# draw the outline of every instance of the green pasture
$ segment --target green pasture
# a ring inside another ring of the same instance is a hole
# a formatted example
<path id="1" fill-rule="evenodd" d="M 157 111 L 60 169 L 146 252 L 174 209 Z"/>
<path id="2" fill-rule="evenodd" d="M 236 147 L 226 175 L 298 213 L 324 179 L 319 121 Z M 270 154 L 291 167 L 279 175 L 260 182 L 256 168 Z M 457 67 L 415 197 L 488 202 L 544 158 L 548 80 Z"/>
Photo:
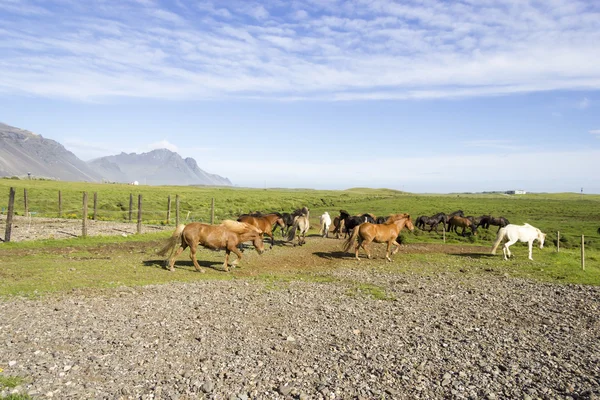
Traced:
<path id="1" fill-rule="evenodd" d="M 186 252 L 178 258 L 180 267 L 172 274 L 162 268 L 162 260 L 153 255 L 169 234 L 165 232 L 124 237 L 95 237 L 13 243 L 0 243 L 0 296 L 33 296 L 70 291 L 213 279 L 258 279 L 278 282 L 292 279 L 335 280 L 334 271 L 338 268 L 366 268 L 374 270 L 434 276 L 441 273 L 472 275 L 498 274 L 552 282 L 600 285 L 600 237 L 596 231 L 600 226 L 600 196 L 572 194 L 532 194 L 513 196 L 501 194 L 449 194 L 445 195 L 413 194 L 384 189 L 369 189 L 359 188 L 341 191 L 164 186 L 142 186 L 0 179 L 0 207 L 7 208 L 10 186 L 16 189 L 15 211 L 22 215 L 24 188 L 28 191 L 29 209 L 35 217 L 58 217 L 58 190 L 62 193 L 63 213 L 81 219 L 82 192 L 88 192 L 91 210 L 93 192 L 98 194 L 98 219 L 126 221 L 130 194 L 134 194 L 134 206 L 137 210 L 137 194 L 143 195 L 143 223 L 166 224 L 167 196 L 171 196 L 173 203 L 170 225 L 175 223 L 175 195 L 180 199 L 180 222 L 209 220 L 211 200 L 215 200 L 215 220 L 234 219 L 241 213 L 252 211 L 291 211 L 306 205 L 311 211 L 312 235 L 317 232 L 318 216 L 325 210 L 335 217 L 342 208 L 353 214 L 369 212 L 379 216 L 408 211 L 413 217 L 461 209 L 468 215 L 490 214 L 508 218 L 512 224 L 530 223 L 548 234 L 545 249 L 534 248 L 534 261 L 527 260 L 527 245 L 517 244 L 510 248 L 515 254 L 514 260 L 502 261 L 501 249 L 495 257 L 488 254 L 497 229 L 483 230 L 475 237 L 446 233 L 446 243 L 450 245 L 473 246 L 473 253 L 461 254 L 428 253 L 395 255 L 393 264 L 380 260 L 366 260 L 358 264 L 348 256 L 332 262 L 311 253 L 311 242 L 300 249 L 305 252 L 298 258 L 311 257 L 311 267 L 299 262 L 278 266 L 279 257 L 299 249 L 279 246 L 259 257 L 252 251 L 246 252 L 242 267 L 229 274 L 220 271 L 218 266 L 203 274 L 194 272 Z M 420 231 L 401 234 L 406 244 L 443 243 L 441 229 L 439 234 Z M 224 253 L 202 250 L 200 258 L 208 267 L 222 263 Z M 581 269 L 580 248 L 581 234 L 585 235 L 586 270 Z M 384 296 L 356 281 L 357 290 L 370 290 L 375 297 Z M 556 251 L 556 239 L 558 230 L 561 238 L 560 253 Z"/>

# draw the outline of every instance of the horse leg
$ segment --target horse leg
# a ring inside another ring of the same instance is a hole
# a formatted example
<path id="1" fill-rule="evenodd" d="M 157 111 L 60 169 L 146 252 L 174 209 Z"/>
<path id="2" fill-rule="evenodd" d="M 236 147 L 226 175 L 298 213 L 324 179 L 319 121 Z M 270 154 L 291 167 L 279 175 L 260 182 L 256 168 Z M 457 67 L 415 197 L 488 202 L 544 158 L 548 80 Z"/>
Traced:
<path id="1" fill-rule="evenodd" d="M 512 255 L 509 249 L 509 247 L 515 243 L 516 243 L 517 240 L 509 240 L 509 241 L 505 243 L 503 247 L 504 258 L 505 260 L 509 259 L 507 257 L 507 254 L 509 258 L 513 256 Z"/>
<path id="2" fill-rule="evenodd" d="M 367 255 L 368 259 L 371 259 L 371 255 L 369 250 L 367 246 L 370 245 L 371 241 L 366 239 L 365 240 L 359 241 L 360 243 L 360 247 L 361 245 Z"/>
<path id="3" fill-rule="evenodd" d="M 529 256 L 528 258 L 533 261 L 532 254 L 532 248 L 533 240 L 529 241 L 528 244 Z"/>
<path id="4" fill-rule="evenodd" d="M 392 261 L 390 257 L 390 251 L 392 243 L 392 240 L 391 240 L 387 242 L 386 255 L 386 261 L 390 262 Z"/>
<path id="5" fill-rule="evenodd" d="M 169 261 L 169 269 L 172 273 L 174 270 L 174 264 L 176 259 L 183 251 L 187 246 L 181 245 L 176 252 L 171 258 Z"/>
<path id="6" fill-rule="evenodd" d="M 270 249 L 272 249 L 274 244 L 274 236 L 272 232 L 270 233 L 266 233 L 271 239 L 271 244 Z"/>
<path id="7" fill-rule="evenodd" d="M 355 246 L 355 257 L 359 262 L 360 260 L 360 259 L 358 255 L 359 253 L 359 249 L 362 243 L 361 238 L 359 237 L 357 242 Z"/>
<path id="8" fill-rule="evenodd" d="M 465 237 L 465 234 L 466 228 L 464 225 L 462 231 L 462 236 Z"/>
<path id="9" fill-rule="evenodd" d="M 190 246 L 190 257 L 193 263 L 196 270 L 202 273 L 206 272 L 200 267 L 196 258 L 196 250 L 197 250 L 196 246 Z"/>
<path id="10" fill-rule="evenodd" d="M 231 251 L 237 256 L 236 260 L 233 261 L 231 265 L 232 267 L 236 267 L 241 260 L 242 259 L 242 255 L 241 252 L 237 251 L 237 248 L 234 247 Z M 226 271 L 228 271 L 227 268 Z"/>

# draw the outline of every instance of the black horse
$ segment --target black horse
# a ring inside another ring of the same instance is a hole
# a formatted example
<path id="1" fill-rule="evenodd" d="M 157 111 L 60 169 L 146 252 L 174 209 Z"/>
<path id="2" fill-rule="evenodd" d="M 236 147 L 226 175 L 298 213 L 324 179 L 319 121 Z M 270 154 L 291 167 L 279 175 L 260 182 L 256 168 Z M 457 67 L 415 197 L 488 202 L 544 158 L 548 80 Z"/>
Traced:
<path id="1" fill-rule="evenodd" d="M 447 215 L 447 219 L 448 221 L 451 217 L 456 216 L 465 217 L 464 214 L 463 210 L 459 210 L 461 209 L 458 210 L 453 212 Z"/>
<path id="2" fill-rule="evenodd" d="M 438 232 L 438 226 L 441 222 L 445 230 L 446 229 L 447 216 L 443 213 L 437 213 L 431 217 L 421 216 L 418 219 L 417 217 L 416 226 L 424 231 L 427 224 L 430 227 L 429 232 L 435 229 L 436 232 Z"/>
<path id="3" fill-rule="evenodd" d="M 352 216 L 345 210 L 340 210 L 340 217 L 339 215 L 340 220 L 344 221 L 344 225 L 345 233 L 344 237 L 351 234 L 354 228 L 362 223 L 366 222 L 375 223 L 375 220 L 372 215 L 368 214 L 364 214 L 359 216 Z"/>
<path id="4" fill-rule="evenodd" d="M 382 224 L 386 222 L 388 218 L 387 216 L 380 216 L 376 218 L 375 221 L 376 224 Z"/>
<path id="5" fill-rule="evenodd" d="M 480 222 L 479 226 L 480 226 L 485 229 L 489 229 L 490 225 L 494 225 L 499 227 L 498 232 L 500 228 L 504 227 L 510 223 L 507 219 L 501 216 L 502 217 L 495 217 L 491 216 L 487 215 L 489 216 L 482 216 Z"/>

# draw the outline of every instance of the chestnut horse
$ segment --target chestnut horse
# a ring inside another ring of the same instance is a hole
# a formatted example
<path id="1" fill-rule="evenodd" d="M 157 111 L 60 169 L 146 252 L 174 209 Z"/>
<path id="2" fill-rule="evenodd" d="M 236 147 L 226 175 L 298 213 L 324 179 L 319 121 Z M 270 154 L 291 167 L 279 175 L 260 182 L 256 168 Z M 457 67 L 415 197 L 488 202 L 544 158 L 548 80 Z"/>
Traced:
<path id="1" fill-rule="evenodd" d="M 174 267 L 175 259 L 188 247 L 190 247 L 190 257 L 193 262 L 195 269 L 200 272 L 206 272 L 199 265 L 196 258 L 197 244 L 207 248 L 217 250 L 226 249 L 226 254 L 223 266 L 225 271 L 229 271 L 228 266 L 229 255 L 231 251 L 237 255 L 237 259 L 230 265 L 236 266 L 243 256 L 236 246 L 244 241 L 252 241 L 258 253 L 262 254 L 264 247 L 262 237 L 262 231 L 255 227 L 245 223 L 229 220 L 225 220 L 221 225 L 213 225 L 194 222 L 186 225 L 180 224 L 173 233 L 164 248 L 157 252 L 158 255 L 164 256 L 169 253 L 168 263 L 170 271 L 174 271 Z M 180 246 L 174 254 L 175 247 Z"/>
<path id="2" fill-rule="evenodd" d="M 401 245 L 396 241 L 401 230 L 405 227 L 412 231 L 414 230 L 414 225 L 408 213 L 391 215 L 384 224 L 374 224 L 367 222 L 360 224 L 353 230 L 352 235 L 348 238 L 344 244 L 344 251 L 348 252 L 358 237 L 355 249 L 355 259 L 360 260 L 358 253 L 361 245 L 370 260 L 371 255 L 367 247 L 371 242 L 380 243 L 387 242 L 386 260 L 391 262 L 390 253 L 391 246 L 394 244 L 395 248 L 391 254 L 395 254 L 399 249 Z"/>
<path id="3" fill-rule="evenodd" d="M 271 213 L 259 216 L 251 215 L 243 215 L 238 218 L 237 222 L 244 222 L 254 226 L 261 230 L 265 234 L 271 238 L 271 244 L 270 248 L 273 248 L 274 243 L 273 227 L 275 223 L 283 229 L 286 225 L 283 219 L 282 214 L 278 213 Z"/>
<path id="4" fill-rule="evenodd" d="M 473 235 L 476 236 L 477 234 L 477 225 L 470 219 L 466 217 L 462 217 L 457 215 L 455 215 L 448 220 L 448 231 L 454 231 L 458 234 L 457 227 L 462 227 L 462 235 L 464 238 L 465 234 L 466 228 L 470 228 Z"/>

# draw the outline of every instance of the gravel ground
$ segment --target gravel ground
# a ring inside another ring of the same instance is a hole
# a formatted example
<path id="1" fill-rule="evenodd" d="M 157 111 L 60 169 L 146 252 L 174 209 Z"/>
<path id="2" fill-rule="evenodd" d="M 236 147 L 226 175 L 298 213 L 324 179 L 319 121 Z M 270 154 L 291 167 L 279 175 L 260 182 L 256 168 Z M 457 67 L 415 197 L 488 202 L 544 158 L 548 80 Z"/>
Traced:
<path id="1" fill-rule="evenodd" d="M 0 368 L 3 376 L 22 376 L 26 381 L 15 389 L 0 389 L 0 395 L 25 392 L 34 398 L 77 399 L 409 399 L 481 398 L 486 399 L 597 399 L 600 395 L 600 287 L 546 284 L 494 275 L 468 277 L 445 273 L 432 277 L 407 274 L 394 274 L 355 264 L 331 270 L 332 282 L 268 282 L 257 280 L 210 281 L 103 290 L 86 290 L 36 299 L 0 299 Z M 108 224 L 103 229 L 114 236 L 115 225 Z M 384 295 L 372 297 L 373 289 L 382 289 Z M 49 230 L 65 230 L 62 224 Z M 296 250 L 280 249 L 281 254 Z"/>
<path id="2" fill-rule="evenodd" d="M 339 269 L 336 283 L 297 282 L 273 284 L 252 281 L 206 282 L 152 286 L 96 292 L 80 292 L 37 300 L 13 299 L 0 301 L 0 364 L 5 374 L 25 377 L 27 382 L 14 390 L 40 398 L 101 399 L 219 399 L 274 398 L 324 399 L 345 398 L 512 398 L 598 398 L 600 391 L 600 291 L 597 287 L 563 286 L 496 277 L 461 280 L 451 274 L 432 278 L 392 275 L 371 276 L 367 270 Z M 386 288 L 388 300 L 378 300 L 344 282 L 363 281 Z"/>

